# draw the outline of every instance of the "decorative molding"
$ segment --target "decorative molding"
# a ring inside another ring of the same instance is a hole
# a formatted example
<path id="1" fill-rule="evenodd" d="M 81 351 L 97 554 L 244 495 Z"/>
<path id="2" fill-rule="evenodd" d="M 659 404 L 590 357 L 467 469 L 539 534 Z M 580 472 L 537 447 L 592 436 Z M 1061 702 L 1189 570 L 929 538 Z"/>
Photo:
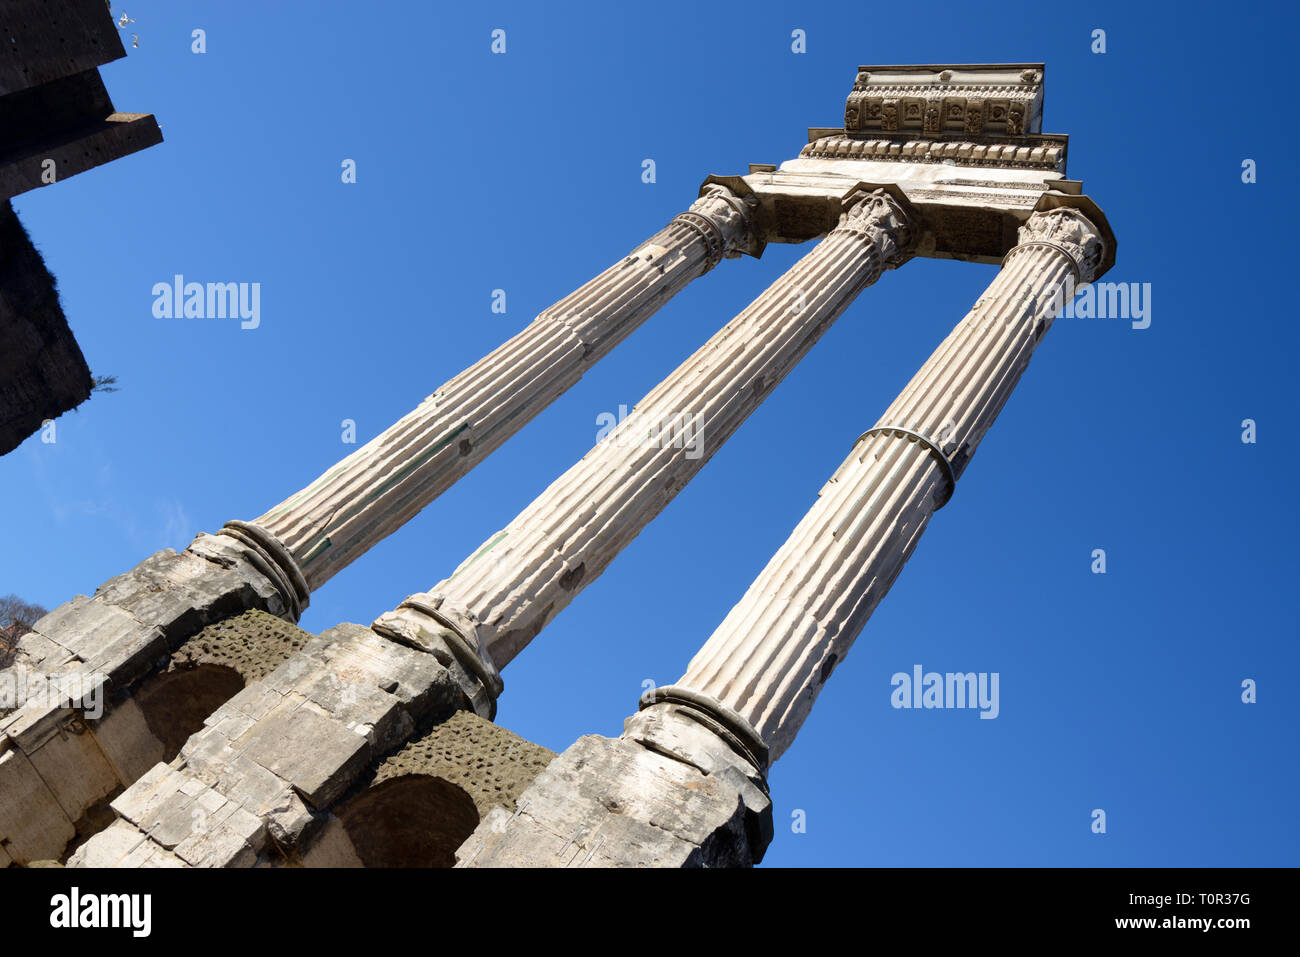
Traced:
<path id="1" fill-rule="evenodd" d="M 932 202 L 953 205 L 958 201 L 968 198 L 972 201 L 972 205 L 987 208 L 990 204 L 994 204 L 1032 208 L 1041 194 L 1041 190 L 1021 193 L 1003 192 L 984 192 L 965 194 L 943 189 L 923 189 L 907 188 L 907 194 L 910 199 L 923 202 Z"/>
<path id="2" fill-rule="evenodd" d="M 711 269 L 723 258 L 735 258 L 744 253 L 754 254 L 761 241 L 754 224 L 754 216 L 758 202 L 752 197 L 741 197 L 723 185 L 711 183 L 705 185 L 699 198 L 685 211 L 674 217 L 673 222 L 683 224 L 699 232 L 710 248 L 707 269 Z"/>
<path id="3" fill-rule="evenodd" d="M 1066 144 L 1061 141 L 1001 143 L 983 143 L 959 140 L 917 140 L 897 138 L 865 138 L 845 133 L 818 138 L 804 147 L 799 156 L 810 159 L 840 159 L 872 161 L 945 163 L 964 166 L 1033 169 L 1065 173 Z"/>
<path id="4" fill-rule="evenodd" d="M 855 232 L 867 238 L 876 247 L 883 269 L 896 268 L 911 257 L 911 250 L 916 234 L 912 217 L 885 189 L 875 189 L 863 194 L 858 194 L 851 198 L 836 227 L 837 231 Z"/>
<path id="5" fill-rule="evenodd" d="M 286 609 L 292 616 L 294 623 L 300 619 L 302 611 L 309 605 L 311 591 L 300 566 L 290 549 L 272 533 L 254 523 L 233 520 L 226 523 L 216 534 L 233 538 L 245 547 L 248 560 L 274 584 L 284 600 Z"/>
<path id="6" fill-rule="evenodd" d="M 956 178 L 952 179 L 934 180 L 934 186 L 1007 189 L 1012 184 L 1004 180 L 981 180 Z M 1040 192 L 1047 190 L 1051 184 L 1044 182 L 1028 182 L 1023 184 L 1023 189 L 1027 191 Z"/>
<path id="7" fill-rule="evenodd" d="M 482 646 L 475 621 L 444 602 L 443 595 L 420 593 L 407 597 L 397 608 L 378 617 L 370 627 L 375 633 L 437 656 L 441 646 L 447 648 L 467 674 L 459 676 L 453 669 L 453 676 L 461 685 L 471 709 L 488 720 L 495 720 L 496 700 L 504 688 L 498 670 Z M 441 661 L 444 666 L 451 667 L 452 661 Z"/>
<path id="8" fill-rule="evenodd" d="M 1106 245 L 1098 228 L 1085 216 L 1076 209 L 1065 207 L 1035 212 L 1019 230 L 1019 244 L 1008 253 L 1007 260 L 1029 248 L 1045 246 L 1057 249 L 1070 259 L 1075 268 L 1079 285 L 1090 282 L 1098 275 L 1102 261 L 1106 258 Z"/>
<path id="9" fill-rule="evenodd" d="M 915 131 L 922 135 L 936 135 L 948 131 L 963 131 L 971 135 L 986 132 L 1015 136 L 1038 131 L 1043 100 L 1042 65 L 995 64 L 980 66 L 926 67 L 860 67 L 845 105 L 845 126 L 847 130 Z"/>
<path id="10" fill-rule="evenodd" d="M 729 745 L 736 754 L 748 762 L 760 776 L 766 774 L 770 763 L 768 748 L 759 734 L 746 719 L 714 698 L 686 688 L 675 686 L 660 686 L 645 692 L 637 704 L 640 711 L 667 704 L 687 710 L 696 721 L 706 727 Z"/>

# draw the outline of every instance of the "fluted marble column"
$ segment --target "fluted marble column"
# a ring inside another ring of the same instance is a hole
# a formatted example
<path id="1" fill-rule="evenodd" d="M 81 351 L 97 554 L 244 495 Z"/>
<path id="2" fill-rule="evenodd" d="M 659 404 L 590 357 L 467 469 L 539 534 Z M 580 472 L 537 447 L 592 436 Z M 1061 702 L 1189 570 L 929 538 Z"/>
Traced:
<path id="1" fill-rule="evenodd" d="M 644 398 L 621 424 L 430 593 L 417 595 L 375 622 L 375 629 L 418 646 L 430 632 L 452 628 L 468 645 L 476 645 L 497 669 L 506 664 L 665 507 L 803 356 L 863 289 L 908 258 L 914 232 L 911 215 L 884 189 L 851 196 L 837 226 L 813 249 Z M 662 423 L 701 422 L 700 445 L 666 441 Z"/>
<path id="2" fill-rule="evenodd" d="M 722 258 L 762 248 L 751 219 L 752 204 L 720 185 L 710 184 L 693 205 L 626 258 L 540 314 L 528 327 L 438 389 L 407 415 L 310 484 L 251 523 L 277 540 L 298 566 L 309 590 L 314 590 L 425 507 L 575 383 L 593 365 L 692 280 L 708 271 Z"/>
<path id="3" fill-rule="evenodd" d="M 1061 303 L 1053 294 L 1070 280 L 1091 282 L 1105 256 L 1103 232 L 1076 208 L 1057 208 L 1032 214 L 992 285 L 925 364 L 874 427 L 858 440 L 849 456 L 821 491 L 816 503 L 691 662 L 678 686 L 645 696 L 643 708 L 659 700 L 693 699 L 723 706 L 718 713 L 748 722 L 774 760 L 789 746 L 822 687 L 900 571 L 936 509 L 941 507 L 1020 377 Z"/>

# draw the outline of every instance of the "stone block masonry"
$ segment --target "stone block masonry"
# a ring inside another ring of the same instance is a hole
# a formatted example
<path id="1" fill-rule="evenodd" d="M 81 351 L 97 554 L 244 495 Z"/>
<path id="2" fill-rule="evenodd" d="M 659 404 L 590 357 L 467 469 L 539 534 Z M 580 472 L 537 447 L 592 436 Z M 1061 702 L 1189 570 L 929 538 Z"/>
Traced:
<path id="1" fill-rule="evenodd" d="M 171 762 L 157 764 L 110 803 L 118 819 L 79 848 L 69 861 L 71 866 L 266 866 L 451 865 L 453 852 L 484 816 L 509 805 L 554 756 L 464 709 L 471 704 L 449 649 L 437 654 L 393 642 L 360 625 L 344 624 L 323 633 L 214 710 Z M 411 809 L 423 809 L 422 825 L 410 830 Z M 195 812 L 204 820 L 201 841 L 192 825 Z"/>
<path id="2" fill-rule="evenodd" d="M 17 862 L 59 858 L 87 812 L 105 797 L 130 784 L 149 767 L 148 728 L 139 705 L 126 699 L 135 685 L 168 664 L 170 655 L 207 625 L 252 608 L 287 618 L 297 598 L 284 594 L 261 555 L 232 537 L 200 535 L 185 552 L 160 551 L 128 572 L 104 583 L 92 597 L 78 596 L 49 612 L 18 642 L 13 665 L 0 674 L 0 682 L 31 688 L 51 679 L 80 688 L 79 700 L 67 700 L 48 694 L 17 702 L 0 716 L 0 793 L 21 795 L 0 805 L 0 846 Z"/>
<path id="3" fill-rule="evenodd" d="M 764 756 L 735 749 L 733 733 L 690 701 L 660 701 L 627 721 L 621 738 L 584 736 L 554 760 L 517 799 L 514 813 L 495 809 L 457 851 L 458 867 L 738 867 L 759 864 L 772 837 L 771 803 L 764 777 Z"/>

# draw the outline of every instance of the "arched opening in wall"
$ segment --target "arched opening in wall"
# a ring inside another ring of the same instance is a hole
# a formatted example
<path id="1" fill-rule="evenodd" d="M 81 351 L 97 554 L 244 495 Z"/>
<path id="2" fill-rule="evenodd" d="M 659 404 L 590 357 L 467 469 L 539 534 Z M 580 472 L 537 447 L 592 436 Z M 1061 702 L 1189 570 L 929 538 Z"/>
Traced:
<path id="1" fill-rule="evenodd" d="M 420 774 L 411 774 L 388 779 L 352 799 L 335 812 L 345 829 L 358 856 L 365 867 L 452 867 L 455 863 L 455 852 L 473 832 L 479 823 L 479 814 L 474 802 L 465 790 L 439 777 Z"/>
<path id="2" fill-rule="evenodd" d="M 235 669 L 218 665 L 205 664 L 157 675 L 145 683 L 135 697 L 150 731 L 162 743 L 164 754 L 162 761 L 169 762 L 176 756 L 187 739 L 202 728 L 204 720 L 244 688 L 244 678 Z"/>

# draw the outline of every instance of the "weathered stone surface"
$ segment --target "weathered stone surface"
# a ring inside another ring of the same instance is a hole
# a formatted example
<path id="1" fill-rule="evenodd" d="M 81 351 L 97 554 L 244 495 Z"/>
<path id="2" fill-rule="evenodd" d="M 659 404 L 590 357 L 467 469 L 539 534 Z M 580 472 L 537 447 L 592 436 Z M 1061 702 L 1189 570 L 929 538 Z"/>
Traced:
<path id="1" fill-rule="evenodd" d="M 360 626 L 339 626 L 325 638 L 312 639 L 259 680 L 247 686 L 207 718 L 203 730 L 189 738 L 172 766 L 157 765 L 112 803 L 115 811 L 147 832 L 156 827 L 160 848 L 179 836 L 183 816 L 164 817 L 160 806 L 178 792 L 191 796 L 210 790 L 258 823 L 260 829 L 226 826 L 240 838 L 216 837 L 192 851 L 178 843 L 175 850 L 181 859 L 200 866 L 247 866 L 268 853 L 295 858 L 326 821 L 325 809 L 347 791 L 378 756 L 408 738 L 419 722 L 433 722 L 464 704 L 464 695 L 447 671 L 429 654 L 387 640 Z"/>
<path id="2" fill-rule="evenodd" d="M 206 783 L 252 814 L 265 822 L 270 836 L 283 847 L 294 848 L 301 836 L 316 820 L 311 810 L 290 784 L 246 755 L 233 748 L 230 741 L 214 727 L 194 736 L 186 747 L 183 766 L 186 774 Z"/>
<path id="3" fill-rule="evenodd" d="M 513 808 L 516 798 L 555 757 L 554 751 L 535 744 L 468 711 L 458 711 L 380 762 L 375 769 L 370 786 L 407 774 L 424 774 L 441 777 L 469 793 L 484 818 L 494 807 Z"/>
<path id="4" fill-rule="evenodd" d="M 451 609 L 445 615 L 438 607 L 441 603 L 440 596 L 429 596 L 428 602 L 411 597 L 395 610 L 381 615 L 370 628 L 385 638 L 427 653 L 445 667 L 464 691 L 471 710 L 491 720 L 495 715 L 496 700 L 503 687 L 497 668 L 486 651 L 473 621 Z"/>
<path id="5" fill-rule="evenodd" d="M 199 533 L 185 550 L 220 567 L 234 572 L 251 590 L 256 597 L 248 597 L 243 607 L 260 609 L 278 617 L 292 619 L 290 604 L 277 585 L 259 566 L 259 557 L 240 541 L 227 535 Z"/>
<path id="6" fill-rule="evenodd" d="M 106 718 L 92 725 L 104 751 L 116 765 L 118 755 L 131 768 L 118 776 L 131 782 L 156 763 L 169 760 L 215 710 L 250 683 L 264 677 L 313 639 L 312 635 L 281 619 L 255 608 L 204 627 L 172 653 L 165 669 L 148 676 L 131 689 L 132 697 L 116 702 Z"/>
<path id="7" fill-rule="evenodd" d="M 14 667 L 25 667 L 49 674 L 59 670 L 104 674 L 110 691 L 119 691 L 158 666 L 164 657 L 206 625 L 253 608 L 283 615 L 286 603 L 276 588 L 248 559 L 247 552 L 229 538 L 216 543 L 217 536 L 200 535 L 188 551 L 179 554 L 169 549 L 153 555 L 128 572 L 106 581 L 92 597 L 76 596 L 36 622 L 32 631 L 18 642 Z"/>
<path id="8" fill-rule="evenodd" d="M 206 626 L 184 642 L 172 655 L 168 666 L 169 670 L 181 670 L 202 665 L 216 665 L 236 670 L 248 684 L 263 678 L 313 639 L 311 634 L 276 616 L 255 608 Z"/>
<path id="9" fill-rule="evenodd" d="M 69 859 L 67 867 L 109 868 L 182 867 L 186 866 L 185 862 L 171 852 L 148 840 L 145 834 L 128 822 L 120 819 L 95 837 L 93 844 L 89 842 L 81 847 Z"/>
<path id="10" fill-rule="evenodd" d="M 0 742 L 0 823 L 0 846 L 11 859 L 22 865 L 38 860 L 57 859 L 76 834 L 73 823 L 26 756 L 14 746 L 4 750 L 4 743 Z"/>
<path id="11" fill-rule="evenodd" d="M 133 825 L 141 840 L 171 852 L 181 861 L 192 866 L 252 866 L 265 839 L 266 825 L 238 804 L 175 767 L 159 765 L 114 801 L 112 806 L 123 821 Z M 121 842 L 122 828 L 111 838 L 105 838 L 109 831 L 94 836 L 72 861 L 78 863 L 105 855 L 104 845 Z"/>
<path id="12" fill-rule="evenodd" d="M 327 711 L 305 698 L 287 695 L 281 705 L 232 742 L 233 747 L 287 782 L 314 808 L 324 808 L 340 795 L 372 758 L 370 745 L 365 735 L 367 728 L 352 721 L 337 720 Z"/>
<path id="13" fill-rule="evenodd" d="M 30 631 L 20 639 L 16 651 L 15 666 L 24 666 L 46 674 L 86 664 L 92 658 L 102 659 L 110 648 L 124 649 L 143 646 L 161 649 L 162 630 L 144 624 L 124 610 L 83 595 L 77 595 L 38 620 Z"/>
<path id="14" fill-rule="evenodd" d="M 0 719 L 0 740 L 14 744 L 30 754 L 54 738 L 65 738 L 70 734 L 80 734 L 81 706 L 103 697 L 106 680 L 102 675 L 75 673 L 71 675 L 35 675 L 16 669 L 5 676 L 16 681 L 16 686 L 27 690 L 28 698 L 23 704 Z"/>
<path id="15" fill-rule="evenodd" d="M 31 764 L 49 788 L 70 820 L 77 821 L 97 802 L 111 793 L 121 785 L 113 768 L 98 745 L 94 736 L 78 718 L 61 726 L 62 734 L 27 752 Z"/>
<path id="16" fill-rule="evenodd" d="M 741 792 L 727 776 L 705 774 L 696 767 L 655 751 L 631 739 L 585 736 L 555 759 L 519 798 L 514 815 L 498 809 L 485 820 L 457 853 L 460 867 L 691 867 L 748 866 L 760 860 L 767 841 L 756 842 L 753 836 L 770 831 L 770 802 L 763 791 Z M 756 792 L 760 797 L 756 804 L 745 803 Z"/>
<path id="17" fill-rule="evenodd" d="M 517 799 L 513 813 L 496 807 L 457 852 L 460 867 L 566 867 L 570 866 L 673 867 L 749 866 L 759 861 L 772 837 L 771 804 L 762 772 L 703 723 L 698 710 L 660 702 L 627 720 L 624 734 L 618 740 L 586 735 L 552 761 Z"/>
<path id="18" fill-rule="evenodd" d="M 10 664 L 24 667 L 40 673 L 62 672 L 78 661 L 77 657 L 67 649 L 34 631 L 30 631 L 19 638 L 14 648 L 14 661 Z M 84 596 L 76 596 L 77 599 L 90 600 Z M 0 715 L 7 709 L 0 706 Z"/>
<path id="19" fill-rule="evenodd" d="M 440 718 L 389 756 L 373 761 L 319 821 L 320 825 L 295 843 L 303 866 L 344 866 L 437 867 L 453 865 L 455 849 L 493 808 L 513 807 L 515 799 L 554 757 L 552 751 L 531 743 L 469 711 L 457 711 L 447 718 Z"/>
<path id="20" fill-rule="evenodd" d="M 62 833 L 61 817 L 77 823 L 98 800 L 127 785 L 159 756 L 157 734 L 141 725 L 136 710 L 114 717 L 114 706 L 140 679 L 168 664 L 168 656 L 203 627 L 252 607 L 283 615 L 287 602 L 274 583 L 259 571 L 246 546 L 232 539 L 201 535 L 186 553 L 165 550 L 150 557 L 135 568 L 104 583 L 93 597 L 79 596 L 47 613 L 18 644 L 15 662 L 4 677 L 34 688 L 27 671 L 81 690 L 86 697 L 73 701 L 36 694 L 0 718 L 0 749 L 8 745 L 26 754 L 56 800 L 21 810 L 23 826 L 47 834 Z M 106 713 L 87 724 L 81 706 L 93 702 L 92 688 Z M 40 792 L 29 792 L 27 800 L 44 801 Z M 38 826 L 31 822 L 44 814 L 50 819 Z M 12 837 L 0 828 L 0 845 Z M 267 651 L 265 665 L 275 652 Z"/>
<path id="21" fill-rule="evenodd" d="M 133 700 L 128 699 L 121 702 L 101 720 L 90 724 L 96 741 L 116 773 L 117 779 L 124 782 L 134 781 L 163 759 L 163 746 L 161 741 L 152 733 L 140 708 Z"/>
<path id="22" fill-rule="evenodd" d="M 98 868 L 120 866 L 138 866 L 153 852 L 143 833 L 127 821 L 119 819 L 98 835 L 93 847 L 85 845 L 72 855 L 68 865 Z M 133 857 L 136 850 L 143 850 L 143 854 Z"/>
<path id="23" fill-rule="evenodd" d="M 1065 179 L 1068 137 L 1041 133 L 1044 70 L 1042 64 L 991 64 L 974 67 L 912 66 L 860 67 L 845 106 L 843 127 L 809 129 L 809 142 L 798 157 L 775 166 L 753 167 L 747 176 L 711 178 L 750 192 L 758 206 L 768 242 L 799 242 L 824 234 L 836 221 L 839 199 L 861 182 L 900 188 L 924 225 L 914 253 L 919 256 L 997 263 L 1015 242 L 1016 232 L 1047 189 L 1078 190 L 1079 184 Z"/>

